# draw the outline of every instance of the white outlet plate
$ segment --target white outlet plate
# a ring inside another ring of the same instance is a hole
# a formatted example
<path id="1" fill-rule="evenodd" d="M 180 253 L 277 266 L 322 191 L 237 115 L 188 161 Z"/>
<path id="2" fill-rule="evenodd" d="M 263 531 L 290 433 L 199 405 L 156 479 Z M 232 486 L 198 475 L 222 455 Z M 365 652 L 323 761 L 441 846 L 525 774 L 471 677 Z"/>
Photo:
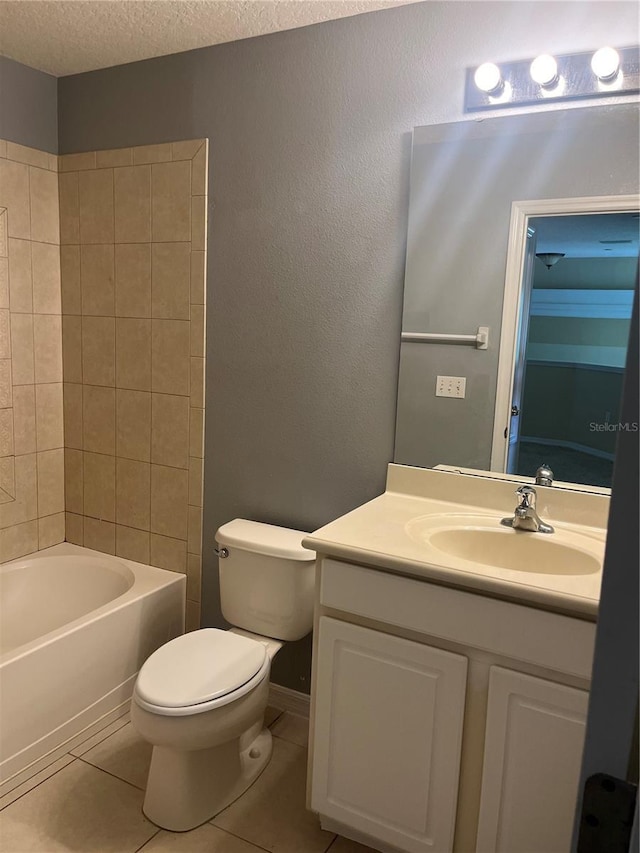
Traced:
<path id="1" fill-rule="evenodd" d="M 444 376 L 437 376 L 435 395 L 442 397 L 465 398 L 466 388 L 466 377 Z"/>

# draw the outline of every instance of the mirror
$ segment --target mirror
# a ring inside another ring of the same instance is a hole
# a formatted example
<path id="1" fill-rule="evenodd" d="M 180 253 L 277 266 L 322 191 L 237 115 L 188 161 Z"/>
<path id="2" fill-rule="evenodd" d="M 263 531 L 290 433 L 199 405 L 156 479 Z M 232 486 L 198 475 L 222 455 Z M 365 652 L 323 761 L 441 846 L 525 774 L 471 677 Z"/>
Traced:
<path id="1" fill-rule="evenodd" d="M 522 342 L 510 367 L 512 387 L 502 459 L 506 473 L 531 475 L 543 460 L 562 480 L 605 487 L 611 486 L 616 434 L 620 421 L 620 408 L 638 260 L 638 213 L 618 213 L 528 217 L 525 256 L 522 273 L 517 339 Z M 497 406 L 496 421 L 502 420 Z"/>
<path id="2" fill-rule="evenodd" d="M 623 212 L 637 211 L 639 129 L 634 105 L 621 105 L 542 112 L 415 129 L 413 138 L 405 288 L 394 462 L 427 467 L 443 464 L 461 468 L 503 471 L 508 469 L 495 450 L 495 435 L 509 425 L 508 408 L 502 423 L 495 415 L 496 403 L 505 397 L 510 404 L 513 363 L 512 356 L 507 381 L 500 372 L 503 310 L 507 293 L 504 280 L 515 273 L 508 270 L 507 257 L 513 238 L 513 204 L 533 199 L 548 216 L 556 213 L 553 200 L 572 200 L 575 214 L 593 197 L 635 196 L 633 209 L 627 197 Z M 488 346 L 477 346 L 476 333 L 488 326 Z M 438 386 L 457 394 L 462 385 L 464 396 L 436 397 Z M 516 277 L 520 288 L 525 254 L 523 245 Z M 519 321 L 521 304 L 512 305 L 514 329 Z M 438 338 L 444 334 L 465 336 L 448 344 Z M 555 472 L 557 480 L 567 480 L 561 469 Z M 414 334 L 434 336 L 417 342 Z"/>

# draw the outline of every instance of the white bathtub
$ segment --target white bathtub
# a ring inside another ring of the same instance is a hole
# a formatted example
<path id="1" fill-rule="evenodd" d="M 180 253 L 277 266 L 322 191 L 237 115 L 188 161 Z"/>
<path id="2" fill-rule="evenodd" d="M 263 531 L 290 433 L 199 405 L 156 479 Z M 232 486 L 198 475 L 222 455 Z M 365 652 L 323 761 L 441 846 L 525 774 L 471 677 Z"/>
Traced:
<path id="1" fill-rule="evenodd" d="M 126 710 L 140 665 L 156 648 L 184 631 L 186 577 L 65 543 L 0 566 L 0 794 L 5 793 Z"/>

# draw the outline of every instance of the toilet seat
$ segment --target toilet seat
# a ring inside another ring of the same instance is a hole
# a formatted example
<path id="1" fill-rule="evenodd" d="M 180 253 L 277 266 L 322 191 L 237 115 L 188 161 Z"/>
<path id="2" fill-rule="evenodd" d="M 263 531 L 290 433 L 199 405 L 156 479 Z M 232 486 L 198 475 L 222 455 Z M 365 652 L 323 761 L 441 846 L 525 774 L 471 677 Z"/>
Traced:
<path id="1" fill-rule="evenodd" d="M 167 716 L 183 716 L 201 713 L 230 703 L 250 692 L 269 674 L 270 660 L 265 645 L 247 637 L 219 629 L 202 629 L 175 638 L 152 654 L 143 665 L 139 673 L 134 692 L 134 699 L 139 706 L 151 712 Z"/>

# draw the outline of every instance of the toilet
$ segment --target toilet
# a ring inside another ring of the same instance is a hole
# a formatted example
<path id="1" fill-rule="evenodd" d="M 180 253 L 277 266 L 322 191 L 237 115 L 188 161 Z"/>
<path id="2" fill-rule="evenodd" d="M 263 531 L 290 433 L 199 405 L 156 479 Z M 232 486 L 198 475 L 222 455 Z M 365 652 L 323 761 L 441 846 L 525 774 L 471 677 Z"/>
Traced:
<path id="1" fill-rule="evenodd" d="M 272 659 L 286 641 L 297 641 L 312 630 L 315 574 L 315 553 L 302 547 L 303 532 L 238 518 L 220 527 L 215 537 L 219 547 L 221 609 L 226 620 L 234 626 L 228 630 L 205 628 L 175 638 L 154 652 L 141 667 L 134 689 L 131 707 L 131 721 L 142 738 L 154 745 L 143 807 L 144 814 L 156 825 L 172 831 L 188 831 L 210 819 L 236 799 L 252 784 L 269 762 L 272 749 L 271 734 L 264 724 Z"/>

